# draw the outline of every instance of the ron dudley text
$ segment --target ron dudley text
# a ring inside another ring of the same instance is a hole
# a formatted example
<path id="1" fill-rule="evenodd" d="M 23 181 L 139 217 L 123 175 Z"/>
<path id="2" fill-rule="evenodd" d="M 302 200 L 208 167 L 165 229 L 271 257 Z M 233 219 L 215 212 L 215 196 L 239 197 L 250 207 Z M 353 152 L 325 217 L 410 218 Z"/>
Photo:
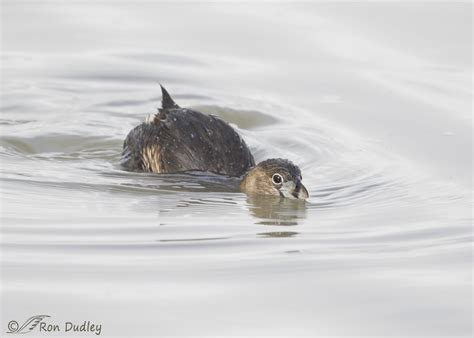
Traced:
<path id="1" fill-rule="evenodd" d="M 60 325 L 56 324 L 49 324 L 44 322 L 40 323 L 40 332 L 55 332 L 78 333 L 87 333 L 87 332 L 96 334 L 100 336 L 102 328 L 102 324 L 95 324 L 90 321 L 85 321 L 81 323 L 65 322 L 64 323 L 62 331 Z"/>

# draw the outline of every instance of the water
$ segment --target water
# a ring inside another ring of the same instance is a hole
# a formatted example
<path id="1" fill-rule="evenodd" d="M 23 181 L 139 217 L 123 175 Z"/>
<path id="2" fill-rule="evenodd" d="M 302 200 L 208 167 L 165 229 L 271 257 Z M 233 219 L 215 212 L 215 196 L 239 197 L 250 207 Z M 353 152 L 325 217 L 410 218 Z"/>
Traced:
<path id="1" fill-rule="evenodd" d="M 217 4 L 33 2 L 2 2 L 2 104 L 0 149 L 2 177 L 2 333 L 11 319 L 23 323 L 29 316 L 45 314 L 49 323 L 94 321 L 102 324 L 102 336 L 182 335 L 247 335 L 472 336 L 471 96 L 471 5 L 467 3 L 379 4 L 372 3 L 228 4 Z M 236 191 L 237 180 L 199 173 L 162 175 L 125 172 L 119 165 L 122 143 L 128 131 L 156 110 L 160 99 L 158 82 L 163 83 L 180 105 L 220 116 L 237 128 L 259 161 L 272 157 L 289 158 L 300 166 L 310 197 L 307 202 L 248 197 Z"/>

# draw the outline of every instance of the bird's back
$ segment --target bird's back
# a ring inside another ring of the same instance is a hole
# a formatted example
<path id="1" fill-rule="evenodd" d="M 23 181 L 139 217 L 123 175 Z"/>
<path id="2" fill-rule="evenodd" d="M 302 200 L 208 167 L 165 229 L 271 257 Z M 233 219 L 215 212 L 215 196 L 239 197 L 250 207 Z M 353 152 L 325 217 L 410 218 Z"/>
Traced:
<path id="1" fill-rule="evenodd" d="M 196 170 L 208 171 L 237 177 L 242 175 L 255 165 L 254 159 L 248 147 L 239 135 L 229 124 L 214 116 L 205 114 L 189 109 L 181 108 L 175 104 L 163 88 L 163 108 L 148 122 L 143 123 L 131 130 L 124 142 L 124 147 L 122 157 L 122 164 L 130 170 L 163 173 L 169 173 Z"/>

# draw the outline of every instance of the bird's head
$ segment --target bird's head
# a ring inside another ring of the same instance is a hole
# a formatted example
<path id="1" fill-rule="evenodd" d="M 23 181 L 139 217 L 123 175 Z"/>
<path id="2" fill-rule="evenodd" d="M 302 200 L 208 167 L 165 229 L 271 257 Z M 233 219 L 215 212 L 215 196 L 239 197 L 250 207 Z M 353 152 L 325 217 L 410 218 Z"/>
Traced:
<path id="1" fill-rule="evenodd" d="M 268 159 L 260 163 L 249 171 L 244 177 L 240 185 L 242 191 L 250 195 L 271 195 L 294 199 L 307 199 L 309 195 L 307 190 L 302 183 L 302 177 L 300 169 L 290 161 L 285 159 Z"/>

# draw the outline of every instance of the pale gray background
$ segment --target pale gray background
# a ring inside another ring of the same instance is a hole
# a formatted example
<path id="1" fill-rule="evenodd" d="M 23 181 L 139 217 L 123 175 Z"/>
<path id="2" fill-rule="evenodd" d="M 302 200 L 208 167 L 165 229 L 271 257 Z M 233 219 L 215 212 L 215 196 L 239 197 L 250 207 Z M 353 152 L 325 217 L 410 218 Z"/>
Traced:
<path id="1" fill-rule="evenodd" d="M 245 3 L 212 4 L 129 1 L 2 1 L 2 106 L 0 148 L 2 175 L 2 335 L 9 320 L 22 321 L 34 314 L 48 314 L 50 323 L 91 320 L 103 324 L 102 335 L 117 336 L 213 335 L 410 336 L 472 336 L 472 183 L 472 4 L 455 2 Z M 204 186 L 185 177 L 165 178 L 123 172 L 118 164 L 121 143 L 128 130 L 152 113 L 160 100 L 157 81 L 164 83 L 182 106 L 198 106 L 233 123 L 247 141 L 258 160 L 273 156 L 288 157 L 300 165 L 311 197 L 306 205 L 267 205 L 223 188 Z"/>

